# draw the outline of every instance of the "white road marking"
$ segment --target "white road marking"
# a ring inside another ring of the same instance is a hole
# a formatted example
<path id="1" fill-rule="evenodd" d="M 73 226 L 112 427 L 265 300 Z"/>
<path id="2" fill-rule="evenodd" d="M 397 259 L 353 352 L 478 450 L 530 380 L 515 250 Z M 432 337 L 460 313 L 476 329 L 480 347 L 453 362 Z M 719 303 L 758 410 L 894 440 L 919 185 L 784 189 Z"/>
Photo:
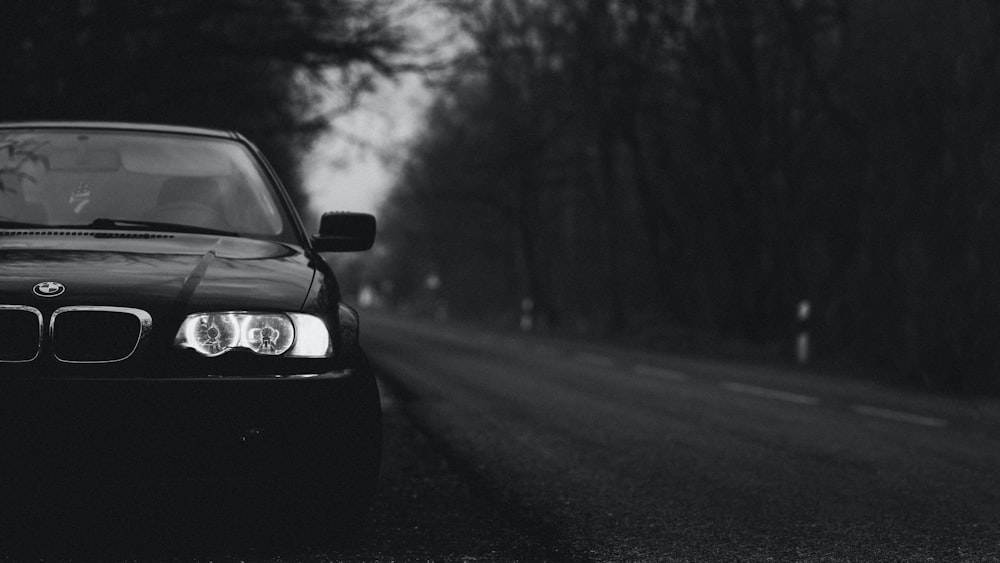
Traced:
<path id="1" fill-rule="evenodd" d="M 822 401 L 817 397 L 805 395 L 779 390 L 733 382 L 721 382 L 722 387 L 730 391 L 760 397 L 807 405 L 816 405 Z"/>
<path id="2" fill-rule="evenodd" d="M 601 367 L 611 367 L 615 365 L 614 359 L 610 357 L 591 353 L 581 353 L 576 355 L 574 359 L 580 362 Z"/>
<path id="3" fill-rule="evenodd" d="M 691 379 L 686 373 L 666 368 L 641 364 L 637 364 L 632 367 L 632 371 L 637 374 L 646 376 L 650 376 L 677 382 L 683 382 Z"/>
<path id="4" fill-rule="evenodd" d="M 850 408 L 860 414 L 896 421 L 931 427 L 942 428 L 946 427 L 950 424 L 947 420 L 910 413 L 906 412 L 887 409 L 860 404 L 853 404 Z"/>

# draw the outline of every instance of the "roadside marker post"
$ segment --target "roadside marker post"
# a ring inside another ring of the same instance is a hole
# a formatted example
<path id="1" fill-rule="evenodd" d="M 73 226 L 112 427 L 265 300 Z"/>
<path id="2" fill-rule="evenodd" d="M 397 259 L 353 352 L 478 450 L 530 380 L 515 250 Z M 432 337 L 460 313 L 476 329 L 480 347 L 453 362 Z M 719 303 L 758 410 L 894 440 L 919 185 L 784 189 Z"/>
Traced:
<path id="1" fill-rule="evenodd" d="M 525 332 L 531 331 L 533 327 L 533 300 L 529 297 L 524 297 L 521 302 L 521 306 L 520 329 Z"/>
<path id="2" fill-rule="evenodd" d="M 809 317 L 812 307 L 807 298 L 799 302 L 799 307 L 796 316 L 796 324 L 798 331 L 795 337 L 795 359 L 799 364 L 804 366 L 809 363 Z"/>
<path id="3" fill-rule="evenodd" d="M 796 352 L 796 359 L 799 365 L 804 365 L 808 364 L 810 356 L 810 335 L 808 329 L 808 323 L 811 312 L 811 303 L 807 300 L 802 300 L 798 303 L 797 314 L 797 330 L 795 346 Z"/>

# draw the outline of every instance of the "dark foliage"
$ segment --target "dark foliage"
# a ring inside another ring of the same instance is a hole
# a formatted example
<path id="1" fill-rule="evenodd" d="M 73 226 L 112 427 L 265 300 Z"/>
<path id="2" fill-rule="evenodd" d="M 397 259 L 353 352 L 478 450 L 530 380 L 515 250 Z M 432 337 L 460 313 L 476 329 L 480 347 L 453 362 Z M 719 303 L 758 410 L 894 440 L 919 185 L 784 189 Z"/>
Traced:
<path id="1" fill-rule="evenodd" d="M 1000 5 L 984 0 L 940 1 L 768 0 L 762 2 L 626 0 L 449 2 L 474 45 L 445 86 L 406 165 L 386 214 L 397 218 L 379 274 L 393 279 L 396 300 L 419 299 L 426 291 L 420 280 L 433 269 L 443 281 L 437 292 L 457 314 L 514 320 L 524 296 L 533 298 L 536 325 L 616 334 L 667 326 L 769 344 L 790 341 L 799 300 L 813 303 L 813 329 L 820 357 L 858 361 L 937 386 L 974 387 L 996 386 L 1000 319 L 1000 265 L 996 246 L 1000 228 L 1000 104 Z"/>

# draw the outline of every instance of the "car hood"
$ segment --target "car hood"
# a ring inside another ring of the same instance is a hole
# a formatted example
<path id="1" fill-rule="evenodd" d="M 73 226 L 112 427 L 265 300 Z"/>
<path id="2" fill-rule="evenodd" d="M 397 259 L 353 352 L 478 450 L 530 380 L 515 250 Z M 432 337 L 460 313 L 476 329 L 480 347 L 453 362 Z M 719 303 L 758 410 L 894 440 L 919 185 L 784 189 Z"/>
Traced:
<path id="1" fill-rule="evenodd" d="M 300 248 L 280 243 L 241 238 L 180 234 L 157 234 L 122 232 L 37 231 L 28 233 L 0 233 L 0 304 L 30 305 L 44 311 L 71 305 L 105 305 L 143 308 L 155 316 L 168 311 L 184 314 L 200 310 L 269 310 L 299 311 L 315 278 L 315 270 Z M 38 297 L 32 291 L 36 284 L 50 281 L 65 285 L 65 292 L 57 297 Z"/>

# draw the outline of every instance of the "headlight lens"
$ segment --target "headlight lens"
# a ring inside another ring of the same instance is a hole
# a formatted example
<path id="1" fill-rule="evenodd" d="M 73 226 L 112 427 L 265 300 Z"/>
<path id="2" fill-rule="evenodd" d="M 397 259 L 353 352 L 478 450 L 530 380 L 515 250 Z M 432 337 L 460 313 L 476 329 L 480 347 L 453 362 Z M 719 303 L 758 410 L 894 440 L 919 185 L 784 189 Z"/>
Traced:
<path id="1" fill-rule="evenodd" d="M 218 313 L 201 313 L 189 315 L 182 324 L 175 338 L 175 345 L 184 348 L 190 348 L 205 356 L 215 357 L 235 348 L 245 348 L 262 355 L 314 358 L 328 357 L 332 355 L 332 344 L 328 328 L 322 319 L 312 315 L 297 313 L 282 314 L 241 312 L 222 312 Z"/>
<path id="2" fill-rule="evenodd" d="M 206 356 L 218 356 L 238 345 L 241 332 L 238 318 L 233 314 L 204 314 L 206 315 L 189 316 L 178 333 L 178 340 L 183 334 L 183 342 L 186 346 L 191 347 Z"/>
<path id="3" fill-rule="evenodd" d="M 296 340 L 293 348 L 288 355 L 293 357 L 316 358 L 329 357 L 332 353 L 332 344 L 329 331 L 324 321 L 320 318 L 312 315 L 295 313 L 290 313 L 289 316 L 297 328 L 296 333 Z"/>
<path id="4" fill-rule="evenodd" d="M 247 315 L 244 321 L 242 329 L 242 343 L 256 353 L 266 355 L 280 355 L 287 351 L 292 345 L 295 337 L 295 331 L 290 320 L 286 316 L 272 315 Z"/>

